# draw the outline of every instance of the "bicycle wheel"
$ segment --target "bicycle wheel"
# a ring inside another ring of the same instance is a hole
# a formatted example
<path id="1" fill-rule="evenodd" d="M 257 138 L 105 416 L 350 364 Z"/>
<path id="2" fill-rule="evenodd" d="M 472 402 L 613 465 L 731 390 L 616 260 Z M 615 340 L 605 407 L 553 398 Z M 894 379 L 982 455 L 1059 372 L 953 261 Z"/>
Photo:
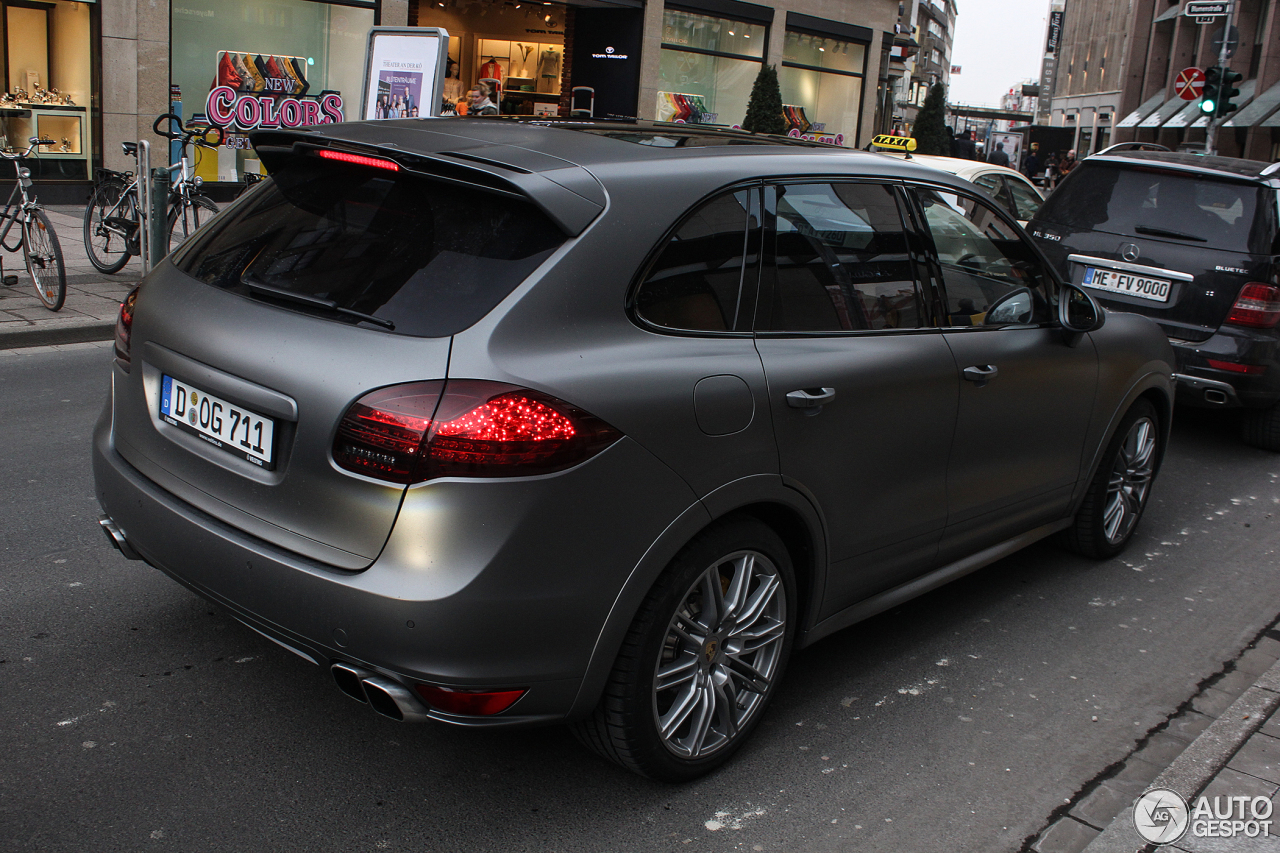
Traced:
<path id="1" fill-rule="evenodd" d="M 23 249 L 26 265 L 36 290 L 45 306 L 53 311 L 59 310 L 64 304 L 66 292 L 66 275 L 60 244 L 51 224 L 43 210 L 37 208 L 27 211 L 23 227 Z"/>
<path id="2" fill-rule="evenodd" d="M 187 204 L 180 202 L 176 203 L 170 208 L 168 222 L 168 253 L 172 253 L 182 242 L 219 211 L 216 205 L 209 197 L 202 195 L 193 195 Z"/>
<path id="3" fill-rule="evenodd" d="M 118 181 L 107 181 L 98 185 L 85 212 L 84 221 L 84 243 L 89 260 L 95 268 L 104 273 L 113 274 L 120 271 L 127 263 L 131 254 L 130 247 L 131 240 L 135 240 L 141 223 L 135 195 L 131 192 L 124 196 L 126 185 Z"/>

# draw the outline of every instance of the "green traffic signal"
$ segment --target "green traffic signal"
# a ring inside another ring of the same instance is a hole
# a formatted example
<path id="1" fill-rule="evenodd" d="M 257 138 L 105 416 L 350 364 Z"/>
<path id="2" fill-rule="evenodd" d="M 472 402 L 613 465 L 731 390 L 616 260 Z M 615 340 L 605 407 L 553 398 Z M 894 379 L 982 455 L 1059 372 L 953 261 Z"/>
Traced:
<path id="1" fill-rule="evenodd" d="M 1217 114 L 1224 69 L 1218 66 L 1212 66 L 1205 69 L 1205 79 L 1202 98 L 1199 108 L 1202 113 L 1212 118 Z"/>

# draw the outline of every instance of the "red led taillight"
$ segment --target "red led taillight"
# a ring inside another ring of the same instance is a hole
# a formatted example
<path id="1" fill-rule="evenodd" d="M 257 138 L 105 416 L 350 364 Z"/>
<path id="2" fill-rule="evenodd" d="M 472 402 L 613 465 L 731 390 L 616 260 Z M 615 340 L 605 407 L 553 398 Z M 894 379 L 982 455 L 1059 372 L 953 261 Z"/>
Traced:
<path id="1" fill-rule="evenodd" d="M 1241 290 L 1227 320 L 1229 324 L 1248 327 L 1263 328 L 1273 328 L 1280 319 L 1280 287 L 1262 283 L 1253 282 L 1245 285 Z"/>
<path id="2" fill-rule="evenodd" d="M 450 380 L 447 385 L 437 381 L 395 386 L 370 393 L 353 404 L 340 423 L 333 450 L 335 462 L 346 470 L 397 483 L 416 483 L 439 477 L 506 477 L 548 473 L 569 468 L 587 459 L 621 437 L 620 432 L 581 409 L 546 394 L 499 383 L 476 380 Z"/>
<path id="3" fill-rule="evenodd" d="M 129 293 L 121 304 L 120 310 L 115 327 L 114 350 L 115 356 L 125 367 L 129 366 L 131 359 L 131 335 L 135 304 L 139 288 L 135 287 Z"/>
<path id="4" fill-rule="evenodd" d="M 1259 375 L 1265 372 L 1266 368 L 1264 365 L 1254 365 L 1231 362 L 1227 362 L 1213 359 L 1207 359 L 1207 363 L 1211 368 L 1243 374 L 1255 375 Z"/>
<path id="5" fill-rule="evenodd" d="M 497 714 L 507 709 L 526 693 L 526 689 L 506 690 L 500 691 L 456 690 L 428 685 L 417 685 L 417 691 L 433 708 L 452 714 L 485 716 Z"/>
<path id="6" fill-rule="evenodd" d="M 353 164 L 383 169 L 395 172 L 400 170 L 399 164 L 390 160 L 328 149 L 320 149 L 315 152 L 321 158 Z"/>

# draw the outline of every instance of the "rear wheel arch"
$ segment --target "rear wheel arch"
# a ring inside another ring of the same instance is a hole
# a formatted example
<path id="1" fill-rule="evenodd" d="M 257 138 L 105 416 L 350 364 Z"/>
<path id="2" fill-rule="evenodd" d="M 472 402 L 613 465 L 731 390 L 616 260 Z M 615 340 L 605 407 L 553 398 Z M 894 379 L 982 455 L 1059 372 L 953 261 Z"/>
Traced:
<path id="1" fill-rule="evenodd" d="M 722 487 L 689 508 L 667 528 L 639 562 L 616 597 L 615 602 L 599 634 L 576 700 L 566 719 L 573 722 L 594 712 L 627 632 L 645 600 L 666 569 L 685 547 L 712 527 L 729 522 L 736 517 L 752 518 L 766 525 L 781 538 L 794 567 L 796 586 L 796 648 L 804 646 L 811 614 L 818 612 L 814 596 L 821 593 L 826 550 L 822 519 L 802 494 L 784 486 L 777 475 L 756 475 Z"/>

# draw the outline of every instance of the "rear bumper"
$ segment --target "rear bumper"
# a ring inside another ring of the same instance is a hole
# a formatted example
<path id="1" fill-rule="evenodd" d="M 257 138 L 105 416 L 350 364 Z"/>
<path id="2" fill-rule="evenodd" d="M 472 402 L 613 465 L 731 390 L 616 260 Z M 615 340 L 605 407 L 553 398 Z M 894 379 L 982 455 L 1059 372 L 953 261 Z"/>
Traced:
<path id="1" fill-rule="evenodd" d="M 1192 406 L 1266 408 L 1280 403 L 1280 337 L 1275 330 L 1254 330 L 1223 326 L 1210 339 L 1200 342 L 1171 340 L 1177 361 L 1179 403 Z M 1264 368 L 1261 373 L 1247 374 L 1209 366 L 1209 359 L 1220 362 Z"/>
<path id="2" fill-rule="evenodd" d="M 105 514 L 142 559 L 274 641 L 320 666 L 346 663 L 409 688 L 423 682 L 456 689 L 528 689 L 508 711 L 489 717 L 460 717 L 425 708 L 424 717 L 467 726 L 525 725 L 563 720 L 573 706 L 604 623 L 628 575 L 662 529 L 691 503 L 687 487 L 643 449 L 626 439 L 579 468 L 550 477 L 562 479 L 551 488 L 523 489 L 518 481 L 488 482 L 445 481 L 411 489 L 385 550 L 368 570 L 343 571 L 282 549 L 228 525 L 173 496 L 143 476 L 113 449 L 109 409 L 94 432 L 93 463 L 97 496 Z"/>

